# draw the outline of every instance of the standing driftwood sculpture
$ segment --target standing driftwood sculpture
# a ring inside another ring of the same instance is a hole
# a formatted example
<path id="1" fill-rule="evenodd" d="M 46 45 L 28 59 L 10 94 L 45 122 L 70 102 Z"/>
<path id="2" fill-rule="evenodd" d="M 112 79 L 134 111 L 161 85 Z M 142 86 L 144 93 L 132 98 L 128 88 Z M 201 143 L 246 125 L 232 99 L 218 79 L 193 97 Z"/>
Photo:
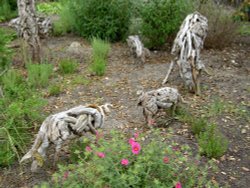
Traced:
<path id="1" fill-rule="evenodd" d="M 177 89 L 169 87 L 162 87 L 164 88 L 159 88 L 159 89 L 146 92 L 138 91 L 137 93 L 139 96 L 138 102 L 138 106 L 142 106 L 143 110 L 143 114 L 149 126 L 153 121 L 154 123 L 154 117 L 156 116 L 160 109 L 166 109 L 171 108 L 173 114 L 175 112 L 176 106 L 180 103 L 178 102 L 186 103 L 182 97 L 179 93 Z"/>
<path id="2" fill-rule="evenodd" d="M 20 30 L 19 28 L 20 34 L 20 35 L 27 43 L 30 47 L 32 51 L 32 59 L 35 63 L 36 62 L 40 63 L 40 39 L 38 33 L 38 26 L 36 17 L 35 12 L 35 4 L 34 0 L 18 0 L 17 2 L 18 8 L 18 12 L 20 20 L 19 22 Z"/>
<path id="3" fill-rule="evenodd" d="M 54 157 L 54 164 L 57 160 L 58 153 L 64 142 L 84 135 L 84 133 L 89 132 L 96 135 L 96 129 L 103 127 L 105 115 L 110 112 L 109 107 L 112 104 L 105 104 L 100 106 L 93 105 L 83 106 L 79 106 L 50 116 L 45 119 L 40 128 L 35 141 L 31 149 L 23 157 L 20 161 L 20 163 L 30 158 L 33 158 L 33 162 L 31 168 L 32 171 L 36 171 L 38 166 L 42 166 L 44 159 L 46 155 L 46 152 L 50 144 L 54 144 L 56 151 Z"/>
<path id="4" fill-rule="evenodd" d="M 130 36 L 126 39 L 130 52 L 133 56 L 136 63 L 136 64 L 143 65 L 145 62 L 146 56 L 147 58 L 150 54 L 150 51 L 146 48 L 144 47 L 142 41 L 141 43 L 139 36 L 137 35 L 133 35 L 135 36 Z"/>
<path id="5" fill-rule="evenodd" d="M 179 68 L 179 72 L 182 79 L 184 80 L 185 84 L 191 92 L 194 92 L 199 95 L 200 93 L 200 81 L 201 69 L 206 71 L 204 65 L 200 59 L 200 52 L 203 47 L 203 44 L 207 34 L 208 27 L 208 23 L 207 18 L 202 15 L 198 12 L 193 13 L 187 16 L 182 24 L 178 33 L 174 41 L 171 53 L 176 56 L 175 60 Z M 171 72 L 173 68 L 174 62 L 175 61 L 171 61 L 170 67 L 166 76 L 162 84 L 166 83 Z"/>

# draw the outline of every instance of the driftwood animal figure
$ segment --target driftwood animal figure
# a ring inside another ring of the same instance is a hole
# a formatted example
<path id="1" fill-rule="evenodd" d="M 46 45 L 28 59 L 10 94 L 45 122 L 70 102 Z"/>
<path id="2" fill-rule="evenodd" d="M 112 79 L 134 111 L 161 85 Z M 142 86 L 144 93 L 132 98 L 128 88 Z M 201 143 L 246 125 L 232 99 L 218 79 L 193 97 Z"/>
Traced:
<path id="1" fill-rule="evenodd" d="M 109 107 L 113 105 L 109 104 L 105 104 L 100 106 L 93 105 L 83 106 L 78 106 L 74 108 L 49 116 L 45 120 L 42 124 L 37 135 L 34 143 L 31 149 L 23 157 L 20 161 L 20 163 L 30 158 L 33 158 L 33 162 L 31 166 L 31 171 L 36 171 L 38 166 L 42 166 L 46 156 L 46 152 L 48 148 L 51 144 L 55 145 L 54 166 L 57 160 L 58 153 L 65 142 L 72 139 L 82 136 L 87 132 L 91 132 L 92 134 L 96 134 L 96 129 L 101 128 L 104 126 L 105 115 L 110 112 Z"/>
<path id="2" fill-rule="evenodd" d="M 20 20 L 19 21 L 19 34 L 27 43 L 30 47 L 32 51 L 32 59 L 35 63 L 36 62 L 40 63 L 41 58 L 40 55 L 40 48 L 41 50 L 40 43 L 40 39 L 38 33 L 38 26 L 36 17 L 35 12 L 35 1 L 33 0 L 18 0 L 17 2 L 18 8 L 18 12 Z"/>
<path id="3" fill-rule="evenodd" d="M 179 93 L 177 89 L 169 87 L 165 87 L 146 92 L 140 91 L 136 92 L 139 96 L 138 102 L 138 106 L 142 106 L 143 110 L 143 114 L 149 126 L 154 120 L 154 119 L 159 111 L 158 110 L 171 108 L 172 112 L 173 113 L 174 113 L 179 102 L 186 103 L 182 97 Z"/>
<path id="4" fill-rule="evenodd" d="M 184 81 L 186 86 L 191 92 L 195 92 L 198 95 L 200 95 L 200 79 L 201 71 L 203 70 L 207 72 L 204 65 L 200 59 L 200 52 L 203 47 L 203 44 L 207 34 L 208 27 L 208 23 L 207 18 L 202 15 L 198 12 L 194 12 L 194 13 L 187 16 L 182 24 L 178 33 L 174 41 L 173 48 L 172 46 L 171 54 L 177 58 L 171 62 L 170 67 L 166 76 L 162 83 L 162 85 L 166 83 L 171 72 L 173 68 L 174 62 L 176 61 L 179 68 L 179 72 L 181 77 Z"/>
<path id="5" fill-rule="evenodd" d="M 146 57 L 150 56 L 150 51 L 146 48 L 144 47 L 142 41 L 141 43 L 140 39 L 138 35 L 132 35 L 134 36 L 130 36 L 126 39 L 130 52 L 133 56 L 135 60 L 136 64 L 143 65 L 145 63 Z"/>
<path id="6" fill-rule="evenodd" d="M 44 38 L 48 37 L 52 30 L 52 26 L 51 19 L 49 17 L 45 17 L 37 16 L 36 19 L 36 21 L 38 25 L 38 33 L 39 37 Z M 17 32 L 18 36 L 21 36 L 21 32 L 20 28 L 21 30 L 20 23 L 20 17 L 18 17 L 13 19 L 9 22 L 9 26 L 15 28 Z"/>

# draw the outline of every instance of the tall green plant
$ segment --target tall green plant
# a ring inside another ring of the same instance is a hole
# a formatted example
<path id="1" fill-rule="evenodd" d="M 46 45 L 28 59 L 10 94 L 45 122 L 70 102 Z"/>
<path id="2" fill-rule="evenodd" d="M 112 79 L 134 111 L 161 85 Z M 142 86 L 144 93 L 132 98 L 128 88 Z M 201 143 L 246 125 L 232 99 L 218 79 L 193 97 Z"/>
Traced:
<path id="1" fill-rule="evenodd" d="M 4 30 L 0 28 L 0 55 L 1 53 L 0 58 L 0 74 L 9 66 L 10 62 L 11 53 L 11 49 L 8 48 L 7 45 L 10 41 L 11 39 L 11 37 L 6 34 Z"/>
<path id="2" fill-rule="evenodd" d="M 193 7 L 191 1 L 181 0 L 151 0 L 143 4 L 140 11 L 140 16 L 142 20 L 141 31 L 144 38 L 145 44 L 148 48 L 156 48 L 161 46 L 165 43 L 168 36 L 172 35 L 177 32 L 183 20 L 188 13 L 192 11 Z"/>
<path id="3" fill-rule="evenodd" d="M 104 0 L 106 1 L 100 0 L 76 0 L 74 1 L 69 1 L 69 6 L 70 14 L 74 17 L 73 27 L 76 32 L 82 36 L 88 38 L 94 37 L 98 37 L 102 39 L 107 39 L 110 41 L 117 41 L 121 40 L 125 38 L 128 31 L 130 20 L 130 14 L 131 4 L 130 0 Z"/>

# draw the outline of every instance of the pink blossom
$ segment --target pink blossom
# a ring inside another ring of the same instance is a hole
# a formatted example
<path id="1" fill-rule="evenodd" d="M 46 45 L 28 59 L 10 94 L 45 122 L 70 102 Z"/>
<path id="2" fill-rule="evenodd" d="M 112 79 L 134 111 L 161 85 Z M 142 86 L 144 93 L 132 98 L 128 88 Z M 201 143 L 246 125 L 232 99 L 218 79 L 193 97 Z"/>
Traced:
<path id="1" fill-rule="evenodd" d="M 175 186 L 175 188 L 182 188 L 181 183 L 179 182 L 177 182 Z"/>
<path id="2" fill-rule="evenodd" d="M 156 124 L 156 123 L 154 119 L 150 119 L 149 121 L 148 119 L 148 125 L 151 125 L 152 126 Z"/>
<path id="3" fill-rule="evenodd" d="M 123 166 L 127 166 L 129 164 L 129 160 L 127 159 L 123 159 L 122 158 L 121 163 Z"/>
<path id="4" fill-rule="evenodd" d="M 92 150 L 90 146 L 86 146 L 85 150 L 88 152 L 91 152 Z"/>
<path id="5" fill-rule="evenodd" d="M 69 173 L 70 172 L 66 171 L 63 176 L 63 179 L 66 180 L 68 178 L 69 174 Z"/>
<path id="6" fill-rule="evenodd" d="M 166 155 L 163 159 L 164 164 L 165 163 L 168 163 L 169 161 L 169 159 Z"/>
<path id="7" fill-rule="evenodd" d="M 97 153 L 98 157 L 103 158 L 105 158 L 105 154 L 103 152 L 99 152 Z"/>
<path id="8" fill-rule="evenodd" d="M 131 145 L 132 149 L 132 153 L 137 155 L 138 154 L 140 153 L 141 147 L 139 143 L 137 142 L 133 142 Z"/>
<path id="9" fill-rule="evenodd" d="M 134 133 L 134 137 L 136 140 L 139 136 L 139 133 Z"/>
<path id="10" fill-rule="evenodd" d="M 130 138 L 129 141 L 130 146 L 131 145 L 135 142 L 136 142 L 134 138 Z"/>

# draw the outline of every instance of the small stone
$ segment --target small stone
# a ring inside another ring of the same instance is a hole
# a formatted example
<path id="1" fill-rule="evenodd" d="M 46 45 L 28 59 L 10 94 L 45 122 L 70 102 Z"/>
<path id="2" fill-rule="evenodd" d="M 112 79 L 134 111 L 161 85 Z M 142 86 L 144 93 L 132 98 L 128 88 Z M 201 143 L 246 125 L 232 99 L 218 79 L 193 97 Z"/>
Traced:
<path id="1" fill-rule="evenodd" d="M 250 169 L 246 168 L 247 167 L 242 167 L 242 171 L 243 170 L 247 172 L 249 172 L 250 170 Z"/>
<path id="2" fill-rule="evenodd" d="M 221 174 L 226 175 L 226 172 L 221 172 Z"/>
<path id="3" fill-rule="evenodd" d="M 243 134 L 245 134 L 247 132 L 246 129 L 242 129 L 241 132 Z"/>

